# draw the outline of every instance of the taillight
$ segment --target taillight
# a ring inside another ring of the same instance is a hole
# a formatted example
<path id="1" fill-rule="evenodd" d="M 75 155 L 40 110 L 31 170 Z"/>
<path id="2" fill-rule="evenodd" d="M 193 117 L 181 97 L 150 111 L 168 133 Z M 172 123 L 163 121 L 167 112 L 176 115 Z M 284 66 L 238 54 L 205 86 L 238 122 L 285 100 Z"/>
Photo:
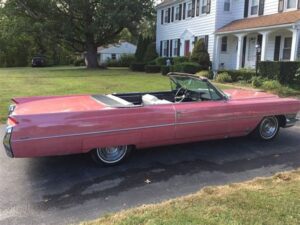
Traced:
<path id="1" fill-rule="evenodd" d="M 13 130 L 13 126 L 8 125 L 6 128 L 6 132 L 3 140 L 3 144 L 6 151 L 6 153 L 10 158 L 14 157 L 11 144 L 11 139 Z"/>
<path id="2" fill-rule="evenodd" d="M 17 120 L 16 119 L 12 117 L 8 117 L 7 124 L 9 126 L 13 127 L 18 124 Z"/>

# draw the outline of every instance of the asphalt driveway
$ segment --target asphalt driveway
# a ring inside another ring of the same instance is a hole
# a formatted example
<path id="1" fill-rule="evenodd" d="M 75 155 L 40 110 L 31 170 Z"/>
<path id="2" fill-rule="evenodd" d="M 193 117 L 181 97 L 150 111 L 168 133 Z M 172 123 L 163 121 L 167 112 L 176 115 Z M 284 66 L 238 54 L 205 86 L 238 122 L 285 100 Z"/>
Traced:
<path id="1" fill-rule="evenodd" d="M 205 186 L 210 185 L 216 185 L 247 180 L 259 176 L 268 176 L 280 171 L 295 169 L 300 167 L 300 124 L 295 127 L 283 130 L 278 138 L 270 143 L 264 143 L 248 138 L 241 138 L 164 147 L 138 151 L 134 152 L 131 157 L 125 164 L 112 168 L 101 168 L 92 163 L 89 157 L 82 155 L 62 157 L 31 159 L 11 159 L 7 158 L 1 144 L 0 154 L 0 224 L 68 224 L 97 218 L 103 214 L 147 203 L 152 203 L 195 192 Z M 2 139 L 5 127 L 1 126 L 0 138 Z"/>

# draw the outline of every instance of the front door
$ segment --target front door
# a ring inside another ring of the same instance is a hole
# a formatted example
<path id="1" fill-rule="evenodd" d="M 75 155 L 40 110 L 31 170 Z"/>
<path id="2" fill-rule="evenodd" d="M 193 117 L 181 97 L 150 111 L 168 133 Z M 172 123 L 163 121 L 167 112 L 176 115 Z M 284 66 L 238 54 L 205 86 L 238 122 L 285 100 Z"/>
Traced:
<path id="1" fill-rule="evenodd" d="M 191 41 L 187 40 L 185 42 L 185 53 L 184 51 L 185 56 L 189 56 L 190 54 L 190 42 Z"/>
<path id="2" fill-rule="evenodd" d="M 255 37 L 250 37 L 248 43 L 247 54 L 246 67 L 249 68 L 255 68 L 256 62 L 256 48 L 257 38 Z"/>

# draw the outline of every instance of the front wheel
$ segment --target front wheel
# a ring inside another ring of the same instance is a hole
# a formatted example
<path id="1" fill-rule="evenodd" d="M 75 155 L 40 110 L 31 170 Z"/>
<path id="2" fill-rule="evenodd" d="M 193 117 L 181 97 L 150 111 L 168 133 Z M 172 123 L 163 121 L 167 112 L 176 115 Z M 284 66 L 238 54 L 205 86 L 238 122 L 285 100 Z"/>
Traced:
<path id="1" fill-rule="evenodd" d="M 265 117 L 258 126 L 255 131 L 255 135 L 260 139 L 265 141 L 269 141 L 275 139 L 280 129 L 278 118 L 275 116 L 268 116 L 270 117 Z"/>
<path id="2" fill-rule="evenodd" d="M 96 163 L 108 166 L 113 166 L 118 164 L 125 160 L 125 159 L 129 154 L 131 150 L 131 147 L 129 146 L 115 146 L 117 147 L 112 147 L 100 148 L 94 149 L 91 153 L 92 158 Z"/>

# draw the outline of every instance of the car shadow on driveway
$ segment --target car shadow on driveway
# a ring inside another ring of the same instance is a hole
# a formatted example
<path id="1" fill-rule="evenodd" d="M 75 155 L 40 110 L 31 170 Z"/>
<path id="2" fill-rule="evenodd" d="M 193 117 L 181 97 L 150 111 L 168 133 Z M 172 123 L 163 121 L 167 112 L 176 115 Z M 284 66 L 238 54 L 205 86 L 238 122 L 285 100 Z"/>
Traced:
<path id="1" fill-rule="evenodd" d="M 109 196 L 117 196 L 125 192 L 134 192 L 138 188 L 142 188 L 151 185 L 159 185 L 163 183 L 171 188 L 178 176 L 182 181 L 177 180 L 183 189 L 185 184 L 200 182 L 210 185 L 218 182 L 210 180 L 210 173 L 220 172 L 224 176 L 241 173 L 253 170 L 262 170 L 268 167 L 276 167 L 292 169 L 300 167 L 299 133 L 285 130 L 275 141 L 265 143 L 247 137 L 225 140 L 221 140 L 154 148 L 134 151 L 130 158 L 122 164 L 114 167 L 101 167 L 93 163 L 87 155 L 81 155 L 35 159 L 30 159 L 26 165 L 26 175 L 32 186 L 32 197 L 34 206 L 41 210 L 47 210 L 51 208 L 67 209 L 79 204 L 83 204 L 88 201 L 98 199 L 105 202 Z M 248 179 L 245 174 L 240 180 Z M 195 175 L 199 176 L 195 181 Z"/>

